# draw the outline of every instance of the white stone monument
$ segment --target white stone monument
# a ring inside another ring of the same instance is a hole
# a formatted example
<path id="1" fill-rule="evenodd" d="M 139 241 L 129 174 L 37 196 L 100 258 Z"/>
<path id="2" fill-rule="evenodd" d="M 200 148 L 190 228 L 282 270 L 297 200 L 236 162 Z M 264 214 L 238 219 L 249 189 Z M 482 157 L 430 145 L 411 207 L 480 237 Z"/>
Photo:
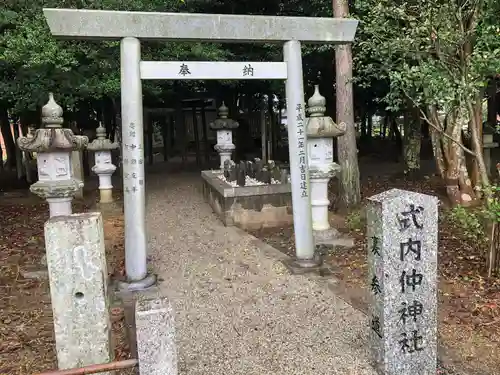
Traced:
<path id="1" fill-rule="evenodd" d="M 220 169 L 223 170 L 224 168 L 224 162 L 227 160 L 231 160 L 231 153 L 235 150 L 235 146 L 232 141 L 232 135 L 233 129 L 238 128 L 239 124 L 234 120 L 228 118 L 229 111 L 223 102 L 221 106 L 218 110 L 219 117 L 213 122 L 209 125 L 211 129 L 217 131 L 217 144 L 213 147 L 220 154 Z"/>
<path id="2" fill-rule="evenodd" d="M 309 164 L 309 175 L 311 183 L 311 195 L 312 225 L 315 237 L 316 244 L 330 244 L 339 237 L 339 233 L 336 229 L 331 227 L 328 218 L 328 208 L 329 204 L 328 193 L 328 186 L 329 180 L 335 176 L 340 170 L 339 164 L 335 163 L 333 159 L 333 138 L 343 135 L 346 130 L 346 124 L 342 123 L 338 125 L 329 116 L 325 116 L 326 106 L 326 100 L 319 92 L 319 85 L 315 85 L 315 90 L 313 95 L 308 101 L 308 112 L 310 115 L 307 122 L 306 132 L 307 136 L 307 148 Z"/>
<path id="3" fill-rule="evenodd" d="M 285 79 L 288 111 L 288 133 L 297 266 L 310 267 L 310 261 L 315 257 L 312 231 L 308 172 L 302 181 L 301 166 L 308 167 L 305 147 L 299 148 L 300 134 L 304 132 L 305 113 L 301 46 L 302 42 L 340 44 L 352 43 L 358 24 L 357 20 L 344 18 L 292 17 L 214 14 L 142 12 L 64 9 L 44 9 L 44 14 L 53 35 L 68 38 L 107 40 L 121 39 L 121 73 L 122 143 L 124 190 L 126 272 L 129 285 L 127 289 L 141 289 L 152 285 L 155 279 L 147 273 L 145 206 L 142 84 L 142 79 Z M 165 62 L 141 61 L 141 40 L 168 41 L 245 42 L 282 43 L 284 59 L 280 62 Z"/>
<path id="4" fill-rule="evenodd" d="M 51 301 L 53 313 L 57 360 L 59 369 L 68 369 L 90 365 L 107 363 L 112 360 L 111 334 L 111 325 L 109 312 L 108 283 L 108 274 L 106 264 L 103 223 L 101 213 L 93 213 L 75 214 L 51 218 L 45 224 L 45 241 L 50 284 Z"/>
<path id="5" fill-rule="evenodd" d="M 112 176 L 117 167 L 112 164 L 112 156 L 111 151 L 119 148 L 119 144 L 116 142 L 111 142 L 106 136 L 106 129 L 100 124 L 96 131 L 96 139 L 88 145 L 87 150 L 95 152 L 95 164 L 92 168 L 92 171 L 98 175 L 99 181 L 100 203 L 113 203 L 112 188 L 113 190 L 112 180 Z"/>
<path id="6" fill-rule="evenodd" d="M 71 157 L 73 151 L 83 149 L 88 143 L 88 137 L 74 135 L 71 129 L 63 128 L 63 110 L 54 100 L 53 94 L 49 93 L 49 102 L 42 108 L 42 123 L 44 127 L 36 130 L 34 136 L 17 138 L 17 144 L 21 150 L 27 152 L 35 152 L 37 156 L 38 181 L 30 186 L 30 191 L 42 198 L 46 199 L 49 204 L 50 217 L 61 215 L 68 215 L 72 213 L 72 200 L 75 195 L 83 186 L 83 182 L 73 177 Z"/>

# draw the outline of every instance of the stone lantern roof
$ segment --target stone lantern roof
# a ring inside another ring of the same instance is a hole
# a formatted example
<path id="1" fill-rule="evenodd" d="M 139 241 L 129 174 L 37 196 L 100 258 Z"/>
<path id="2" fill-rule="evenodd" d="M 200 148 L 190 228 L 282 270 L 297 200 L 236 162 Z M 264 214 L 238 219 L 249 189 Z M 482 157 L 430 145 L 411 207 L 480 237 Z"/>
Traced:
<path id="1" fill-rule="evenodd" d="M 212 130 L 237 129 L 239 125 L 240 124 L 236 121 L 228 118 L 229 111 L 228 107 L 226 107 L 224 101 L 221 106 L 218 110 L 218 112 L 219 118 L 217 119 L 209 125 Z"/>
<path id="2" fill-rule="evenodd" d="M 44 153 L 54 151 L 70 151 L 82 149 L 88 145 L 88 137 L 75 135 L 70 128 L 62 128 L 63 120 L 63 110 L 55 101 L 52 93 L 50 93 L 48 102 L 42 109 L 42 123 L 44 128 L 36 129 L 34 135 L 17 138 L 17 144 L 22 151 L 31 152 Z"/>
<path id="3" fill-rule="evenodd" d="M 346 130 L 346 123 L 336 124 L 330 116 L 325 116 L 326 108 L 326 99 L 319 93 L 319 85 L 315 85 L 315 89 L 314 93 L 308 101 L 308 107 L 307 111 L 310 116 L 307 121 L 306 130 L 307 136 L 311 138 L 318 138 L 337 137 L 343 135 Z"/>
<path id="4" fill-rule="evenodd" d="M 106 131 L 105 127 L 99 122 L 99 126 L 96 130 L 96 137 L 87 147 L 88 150 L 93 151 L 98 151 L 113 150 L 119 148 L 119 144 L 116 142 L 112 142 L 107 138 Z"/>

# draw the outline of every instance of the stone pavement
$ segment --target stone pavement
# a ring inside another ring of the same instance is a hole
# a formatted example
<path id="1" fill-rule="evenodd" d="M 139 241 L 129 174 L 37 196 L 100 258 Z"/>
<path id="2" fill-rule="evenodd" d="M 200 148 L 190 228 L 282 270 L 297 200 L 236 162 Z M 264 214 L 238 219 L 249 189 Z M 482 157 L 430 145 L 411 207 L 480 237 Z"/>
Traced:
<path id="1" fill-rule="evenodd" d="M 367 340 L 367 321 L 366 317 L 339 298 L 328 288 L 327 283 L 335 281 L 317 276 L 290 275 L 279 260 L 286 256 L 237 228 L 225 228 L 203 200 L 200 174 L 169 175 L 149 174 L 147 181 L 147 220 L 151 262 L 154 270 L 160 277 L 159 293 L 170 298 L 175 308 L 180 374 L 218 375 L 311 374 L 374 375 L 375 371 L 370 367 Z"/>

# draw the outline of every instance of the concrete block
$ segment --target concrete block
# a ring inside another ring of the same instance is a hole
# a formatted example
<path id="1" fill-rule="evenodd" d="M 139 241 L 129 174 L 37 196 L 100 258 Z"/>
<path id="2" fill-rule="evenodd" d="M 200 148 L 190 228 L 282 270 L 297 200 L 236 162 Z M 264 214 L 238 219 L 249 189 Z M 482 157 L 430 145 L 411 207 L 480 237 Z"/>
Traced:
<path id="1" fill-rule="evenodd" d="M 111 326 L 107 290 L 108 284 L 102 216 L 99 212 L 53 217 L 45 223 L 45 238 L 51 297 L 58 364 L 59 369 L 66 369 L 110 362 L 112 358 L 111 341 Z"/>

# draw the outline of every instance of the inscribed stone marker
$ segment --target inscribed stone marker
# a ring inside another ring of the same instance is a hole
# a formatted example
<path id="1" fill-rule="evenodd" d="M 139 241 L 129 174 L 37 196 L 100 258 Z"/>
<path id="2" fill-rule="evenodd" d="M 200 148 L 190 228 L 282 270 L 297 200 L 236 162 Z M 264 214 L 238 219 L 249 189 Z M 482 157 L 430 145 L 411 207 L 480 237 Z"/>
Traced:
<path id="1" fill-rule="evenodd" d="M 157 299 L 137 301 L 135 318 L 136 324 L 137 348 L 140 374 L 151 375 L 177 375 L 177 352 L 175 340 L 175 335 L 174 312 L 170 303 L 165 297 Z"/>
<path id="2" fill-rule="evenodd" d="M 386 375 L 399 375 L 403 374 L 422 375 L 436 374 L 437 358 L 437 245 L 438 221 L 438 199 L 435 197 L 397 189 L 393 189 L 369 198 L 367 210 L 367 236 L 368 242 L 369 286 L 371 297 L 369 316 L 370 332 L 370 345 L 379 373 Z"/>
<path id="3" fill-rule="evenodd" d="M 58 364 L 59 370 L 110 362 L 112 353 L 110 340 L 111 328 L 107 293 L 108 277 L 106 264 L 103 225 L 101 213 L 86 213 L 54 217 L 45 223 L 45 235 L 48 271 L 49 272 L 51 299 L 54 319 L 54 326 Z"/>

